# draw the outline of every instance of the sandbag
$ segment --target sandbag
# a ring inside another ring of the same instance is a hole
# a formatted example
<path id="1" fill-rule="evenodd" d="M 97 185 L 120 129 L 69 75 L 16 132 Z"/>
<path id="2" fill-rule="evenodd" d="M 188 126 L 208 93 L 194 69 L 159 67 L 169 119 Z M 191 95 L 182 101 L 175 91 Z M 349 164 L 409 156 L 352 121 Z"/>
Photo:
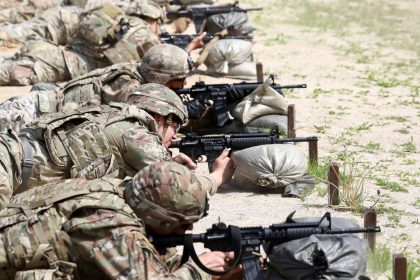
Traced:
<path id="1" fill-rule="evenodd" d="M 247 13 L 243 12 L 231 12 L 227 13 L 216 14 L 211 16 L 207 18 L 205 27 L 204 31 L 211 33 L 209 34 L 214 34 L 219 32 L 227 28 L 229 34 L 236 35 L 248 35 L 256 29 L 250 25 L 249 22 Z"/>
<path id="2" fill-rule="evenodd" d="M 265 115 L 257 118 L 245 125 L 238 120 L 234 119 L 229 122 L 222 127 L 218 127 L 212 122 L 210 118 L 205 117 L 198 120 L 194 120 L 190 119 L 187 125 L 182 127 L 181 130 L 182 133 L 193 131 L 199 135 L 210 134 L 222 134 L 245 133 L 270 133 L 271 129 L 275 126 L 279 127 L 280 134 L 286 136 L 288 127 L 287 124 L 287 116 L 277 115 Z"/>
<path id="3" fill-rule="evenodd" d="M 252 54 L 253 50 L 252 46 L 252 42 L 244 40 L 234 39 L 223 39 L 218 41 L 210 51 L 205 61 L 204 62 L 207 67 L 207 74 L 214 75 L 228 75 L 234 77 L 242 77 L 255 79 L 256 73 L 256 67 L 254 62 L 252 62 Z"/>
<path id="4" fill-rule="evenodd" d="M 297 146 L 290 144 L 272 144 L 257 146 L 234 152 L 231 157 L 236 167 L 234 172 L 232 184 L 237 187 L 246 189 L 260 187 L 261 190 L 269 190 L 278 189 L 283 190 L 283 194 L 297 196 L 307 188 L 313 188 L 315 184 L 314 178 L 307 174 L 308 170 L 307 159 L 304 153 Z"/>
<path id="5" fill-rule="evenodd" d="M 287 115 L 288 104 L 286 98 L 281 94 L 269 86 L 271 81 L 272 80 L 268 79 L 259 86 L 250 94 L 243 98 L 243 100 L 236 105 L 230 112 L 232 116 L 236 119 L 240 120 L 244 124 L 246 124 L 258 117 L 266 115 L 271 114 Z"/>
<path id="6" fill-rule="evenodd" d="M 276 245 L 268 253 L 269 267 L 277 272 L 285 279 L 299 280 L 314 279 L 357 279 L 366 269 L 366 262 L 367 240 L 358 238 L 357 236 L 349 234 L 344 234 L 340 235 L 313 235 L 309 237 L 291 241 Z M 332 218 L 331 225 L 333 229 L 352 228 L 358 228 L 359 226 L 350 220 L 339 218 Z M 314 222 L 319 221 L 320 217 L 314 218 L 294 219 L 300 222 Z M 268 250 L 269 245 L 265 245 L 265 250 Z M 324 219 L 323 225 L 328 225 Z"/>

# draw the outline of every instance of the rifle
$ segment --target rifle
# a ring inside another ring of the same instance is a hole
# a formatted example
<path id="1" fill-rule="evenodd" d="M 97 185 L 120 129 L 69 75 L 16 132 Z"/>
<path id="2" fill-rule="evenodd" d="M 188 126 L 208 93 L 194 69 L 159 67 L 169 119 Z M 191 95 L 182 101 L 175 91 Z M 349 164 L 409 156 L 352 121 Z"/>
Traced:
<path id="1" fill-rule="evenodd" d="M 190 256 L 198 266 L 206 272 L 213 275 L 222 275 L 226 273 L 236 265 L 242 263 L 245 279 L 262 279 L 259 262 L 260 250 L 260 246 L 265 243 L 269 243 L 267 255 L 269 255 L 273 246 L 289 241 L 307 237 L 314 234 L 346 234 L 376 232 L 380 232 L 380 227 L 333 229 L 331 227 L 331 215 L 327 211 L 322 218 L 317 222 L 297 222 L 292 219 L 294 212 L 289 215 L 284 223 L 274 224 L 268 227 L 239 227 L 232 225 L 227 226 L 223 223 L 212 224 L 214 225 L 204 233 L 198 234 L 188 234 L 164 237 L 160 236 L 152 236 L 148 239 L 160 250 L 181 245 L 185 246 L 182 259 L 185 262 Z M 204 247 L 213 251 L 234 252 L 235 258 L 230 268 L 222 272 L 213 271 L 202 264 L 198 258 L 193 245 L 194 242 L 204 243 Z M 324 220 L 328 223 L 325 226 Z"/>
<path id="2" fill-rule="evenodd" d="M 279 131 L 278 127 L 274 127 L 270 133 L 249 133 L 226 135 L 211 135 L 199 136 L 189 133 L 185 137 L 178 141 L 173 141 L 170 148 L 179 148 L 179 151 L 187 155 L 192 159 L 195 160 L 200 156 L 205 155 L 207 160 L 210 171 L 213 163 L 219 155 L 223 152 L 225 148 L 231 148 L 231 151 L 241 150 L 247 148 L 260 145 L 269 144 L 275 144 L 303 142 L 318 141 L 317 136 L 292 138 L 279 138 Z"/>
<path id="3" fill-rule="evenodd" d="M 168 11 L 166 15 L 169 20 L 173 20 L 181 17 L 185 17 L 190 18 L 193 20 L 197 33 L 199 33 L 202 25 L 206 17 L 217 14 L 226 13 L 236 12 L 240 12 L 257 11 L 262 10 L 262 8 L 252 8 L 244 9 L 239 7 L 237 1 L 232 5 L 217 7 L 187 7 L 183 6 L 175 11 Z"/>
<path id="4" fill-rule="evenodd" d="M 229 105 L 244 98 L 246 96 L 253 92 L 256 88 L 262 84 L 258 82 L 254 83 L 249 83 L 245 82 L 229 84 L 206 84 L 202 81 L 200 81 L 195 83 L 191 88 L 186 88 L 174 91 L 179 95 L 184 95 L 188 94 L 195 99 L 197 98 L 204 103 L 209 100 L 213 100 L 213 107 L 215 111 L 216 119 L 216 125 L 222 128 L 229 119 L 228 109 L 229 111 Z M 306 88 L 307 84 L 283 85 L 276 84 L 274 80 L 274 75 L 270 75 L 269 78 L 273 82 L 268 85 L 283 95 L 281 89 Z"/>
<path id="5" fill-rule="evenodd" d="M 183 49 L 194 39 L 200 35 L 194 34 L 195 35 L 179 34 L 174 34 L 164 33 L 160 35 L 160 39 L 161 43 L 165 43 L 175 45 Z M 252 36 L 242 35 L 238 36 L 232 35 L 226 35 L 220 38 L 223 39 L 239 39 L 243 40 L 252 41 L 253 37 Z M 215 36 L 211 34 L 207 34 L 203 39 L 203 42 L 206 44 L 210 42 L 214 37 Z"/>

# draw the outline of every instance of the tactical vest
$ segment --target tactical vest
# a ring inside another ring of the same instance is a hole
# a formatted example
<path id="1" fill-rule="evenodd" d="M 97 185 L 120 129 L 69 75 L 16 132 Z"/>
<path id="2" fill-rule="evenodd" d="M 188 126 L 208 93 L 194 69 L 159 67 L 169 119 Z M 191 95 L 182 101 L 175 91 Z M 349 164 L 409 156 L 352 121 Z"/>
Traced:
<path id="1" fill-rule="evenodd" d="M 24 163 L 22 171 L 22 185 L 24 186 L 26 182 L 25 178 L 28 178 L 32 171 L 31 163 L 32 159 L 31 151 L 29 143 L 25 142 L 25 133 L 29 133 L 34 138 L 44 142 L 50 158 L 55 165 L 64 169 L 70 170 L 67 178 L 83 178 L 90 179 L 99 178 L 104 176 L 113 177 L 117 177 L 119 168 L 123 163 L 121 156 L 116 147 L 110 143 L 103 130 L 107 125 L 128 119 L 133 119 L 145 126 L 149 131 L 157 132 L 156 124 L 152 117 L 148 113 L 134 105 L 130 105 L 122 103 L 111 103 L 108 105 L 104 105 L 96 107 L 80 108 L 72 112 L 63 112 L 46 115 L 34 121 L 31 127 L 23 129 L 21 138 L 24 152 Z"/>
<path id="2" fill-rule="evenodd" d="M 111 218 L 97 217 L 97 221 L 91 218 L 73 217 L 73 213 L 81 209 L 106 209 L 122 214 L 112 221 L 113 226 L 118 227 L 118 225 L 144 227 L 133 211 L 126 203 L 123 197 L 122 181 L 118 179 L 102 178 L 94 181 L 79 180 L 50 184 L 30 190 L 11 199 L 11 204 L 0 212 L 0 268 L 14 268 L 18 270 L 30 270 L 48 268 L 55 272 L 59 271 L 63 263 L 67 264 L 66 269 L 72 268 L 76 270 L 76 264 L 67 262 L 75 261 L 70 254 L 71 239 L 68 234 L 73 228 L 79 226 L 88 227 L 92 222 L 101 223 L 109 223 Z"/>
<path id="3" fill-rule="evenodd" d="M 79 24 L 75 35 L 69 45 L 70 48 L 91 57 L 100 59 L 104 58 L 103 51 L 122 38 L 123 35 L 128 31 L 130 27 L 125 16 L 125 15 L 121 9 L 111 4 L 105 4 L 98 8 L 88 11 L 81 16 L 81 20 Z"/>
<path id="4" fill-rule="evenodd" d="M 117 109 L 109 106 L 102 106 L 91 108 L 83 108 L 70 112 L 61 112 L 47 115 L 34 121 L 31 127 L 23 129 L 22 133 L 30 133 L 34 138 L 44 142 L 50 158 L 55 165 L 62 168 L 70 168 L 70 178 L 82 178 L 91 179 L 101 177 L 107 175 L 116 177 L 118 168 L 112 148 L 108 140 L 102 131 L 108 114 Z M 26 149 L 25 137 L 21 137 L 26 161 L 29 156 L 30 149 Z M 26 172 L 31 172 L 33 166 L 29 166 Z M 21 177 L 26 178 L 25 174 Z"/>
<path id="5" fill-rule="evenodd" d="M 103 92 L 103 86 L 111 82 L 119 76 L 123 75 L 127 75 L 133 79 L 138 80 L 143 84 L 143 80 L 137 70 L 140 64 L 138 63 L 124 63 L 122 64 L 117 64 L 103 68 L 97 69 L 70 81 L 65 84 L 64 87 L 57 91 L 63 98 L 63 105 L 69 102 L 73 102 L 77 104 L 90 102 L 91 103 L 102 104 L 103 100 L 102 96 Z"/>
<path id="6" fill-rule="evenodd" d="M 103 50 L 103 54 L 112 64 L 119 63 L 127 62 L 140 61 L 146 51 L 155 45 L 160 44 L 160 41 L 157 35 L 153 33 L 148 24 L 148 23 L 141 19 L 134 17 L 129 17 L 128 24 L 127 22 L 128 27 L 127 31 L 119 36 L 116 36 L 117 39 L 114 44 L 110 45 L 107 49 Z"/>

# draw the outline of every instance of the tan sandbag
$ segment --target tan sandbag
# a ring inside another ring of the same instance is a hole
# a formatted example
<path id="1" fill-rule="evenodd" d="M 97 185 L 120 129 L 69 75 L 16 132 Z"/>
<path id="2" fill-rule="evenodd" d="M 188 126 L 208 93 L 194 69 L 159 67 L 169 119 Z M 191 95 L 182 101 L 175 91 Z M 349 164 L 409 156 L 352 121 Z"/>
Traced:
<path id="1" fill-rule="evenodd" d="M 245 62 L 248 62 L 252 60 L 253 47 L 252 42 L 244 40 L 234 39 L 222 39 L 224 40 L 219 40 L 211 50 L 204 62 L 208 69 L 209 74 L 214 74 L 225 75 L 229 73 L 230 68 L 236 65 L 239 65 Z"/>
<path id="2" fill-rule="evenodd" d="M 247 96 L 230 111 L 231 115 L 236 119 L 240 120 L 244 124 L 246 124 L 258 117 L 271 114 L 287 115 L 287 111 L 288 105 L 286 98 L 270 86 L 271 79 L 267 79 L 266 81 L 254 90 L 251 94 Z"/>
<path id="3" fill-rule="evenodd" d="M 308 170 L 307 159 L 303 151 L 296 146 L 291 144 L 272 144 L 257 146 L 234 152 L 231 157 L 235 165 L 234 177 L 232 184 L 240 188 L 261 187 L 265 189 L 280 189 L 292 184 L 297 183 L 307 174 Z"/>

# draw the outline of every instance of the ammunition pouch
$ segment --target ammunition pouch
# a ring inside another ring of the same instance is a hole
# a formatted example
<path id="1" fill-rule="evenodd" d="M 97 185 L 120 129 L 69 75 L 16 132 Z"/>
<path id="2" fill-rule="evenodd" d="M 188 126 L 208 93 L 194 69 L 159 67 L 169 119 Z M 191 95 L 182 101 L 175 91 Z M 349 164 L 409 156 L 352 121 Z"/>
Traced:
<path id="1" fill-rule="evenodd" d="M 107 175 L 115 177 L 118 171 L 118 166 L 110 144 L 103 132 L 94 115 L 101 115 L 97 108 L 92 110 L 92 108 L 83 112 L 55 114 L 56 118 L 52 120 L 47 118 L 41 120 L 37 125 L 31 129 L 36 138 L 44 141 L 50 157 L 52 161 L 56 166 L 65 168 L 70 167 L 70 174 L 72 178 L 82 178 L 91 179 L 101 177 Z"/>

